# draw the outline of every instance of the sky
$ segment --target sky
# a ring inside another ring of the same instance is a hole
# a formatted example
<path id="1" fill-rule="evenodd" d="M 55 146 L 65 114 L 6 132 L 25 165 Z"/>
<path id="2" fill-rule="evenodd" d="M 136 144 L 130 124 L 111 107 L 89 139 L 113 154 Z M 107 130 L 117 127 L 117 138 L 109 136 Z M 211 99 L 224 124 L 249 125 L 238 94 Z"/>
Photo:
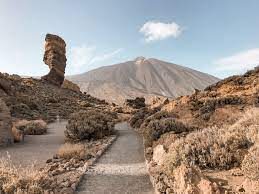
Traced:
<path id="1" fill-rule="evenodd" d="M 259 0 L 253 0 L 132 0 L 43 0 L 0 0 L 0 72 L 7 72 L 11 74 L 38 76 L 46 74 L 49 70 L 42 60 L 44 52 L 44 38 L 47 33 L 57 34 L 65 40 L 67 45 L 67 66 L 66 71 L 67 75 L 82 73 L 101 66 L 110 65 L 134 59 L 139 56 L 143 56 L 147 58 L 155 58 L 185 66 L 223 78 L 235 74 L 240 74 L 247 70 L 259 65 Z"/>

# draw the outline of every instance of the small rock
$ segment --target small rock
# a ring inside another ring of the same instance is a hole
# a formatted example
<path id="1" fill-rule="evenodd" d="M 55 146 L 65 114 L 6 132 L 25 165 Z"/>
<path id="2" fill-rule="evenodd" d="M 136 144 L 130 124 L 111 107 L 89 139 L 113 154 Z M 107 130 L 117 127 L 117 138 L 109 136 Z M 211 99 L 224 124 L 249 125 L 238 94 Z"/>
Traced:
<path id="1" fill-rule="evenodd" d="M 71 186 L 71 187 L 75 192 L 76 188 L 76 183 L 73 183 Z"/>
<path id="2" fill-rule="evenodd" d="M 52 161 L 52 159 L 49 159 L 45 162 L 47 163 L 51 163 Z"/>
<path id="3" fill-rule="evenodd" d="M 245 192 L 245 189 L 242 187 L 237 190 L 240 192 Z"/>
<path id="4" fill-rule="evenodd" d="M 62 194 L 70 194 L 74 193 L 74 190 L 70 187 L 68 188 L 64 188 L 59 192 Z"/>

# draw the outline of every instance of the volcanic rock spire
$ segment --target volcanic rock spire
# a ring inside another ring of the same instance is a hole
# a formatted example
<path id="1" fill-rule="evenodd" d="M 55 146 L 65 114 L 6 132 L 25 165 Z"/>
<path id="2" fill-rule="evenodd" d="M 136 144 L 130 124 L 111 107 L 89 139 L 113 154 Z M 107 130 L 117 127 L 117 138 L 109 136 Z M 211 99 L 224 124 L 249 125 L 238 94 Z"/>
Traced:
<path id="1" fill-rule="evenodd" d="M 49 66 L 50 72 L 46 75 L 41 78 L 55 85 L 60 86 L 61 86 L 64 80 L 64 76 L 65 72 L 67 58 L 66 60 L 66 44 L 64 40 L 60 37 L 56 35 L 48 34 L 47 33 L 45 40 L 45 51 L 43 60 L 45 64 Z"/>

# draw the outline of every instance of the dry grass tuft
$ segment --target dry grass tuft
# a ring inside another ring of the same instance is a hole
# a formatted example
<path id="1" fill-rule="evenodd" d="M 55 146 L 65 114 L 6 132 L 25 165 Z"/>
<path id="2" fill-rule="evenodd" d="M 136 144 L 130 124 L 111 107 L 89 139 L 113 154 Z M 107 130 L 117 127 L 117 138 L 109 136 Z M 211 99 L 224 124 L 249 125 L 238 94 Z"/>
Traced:
<path id="1" fill-rule="evenodd" d="M 79 143 L 78 144 L 66 143 L 62 145 L 59 149 L 57 155 L 62 158 L 68 159 L 75 158 L 80 158 L 80 159 L 85 157 L 86 153 L 86 149 L 84 145 Z"/>
<path id="2" fill-rule="evenodd" d="M 7 153 L 7 157 L 3 158 L 0 159 L 0 193 L 2 192 L 8 194 L 19 193 L 23 194 L 27 193 L 34 194 L 43 194 L 44 192 L 43 185 L 48 182 L 51 180 L 50 179 L 45 172 L 42 172 L 35 169 L 34 165 L 27 167 L 28 168 L 17 167 L 13 165 L 10 157 Z"/>

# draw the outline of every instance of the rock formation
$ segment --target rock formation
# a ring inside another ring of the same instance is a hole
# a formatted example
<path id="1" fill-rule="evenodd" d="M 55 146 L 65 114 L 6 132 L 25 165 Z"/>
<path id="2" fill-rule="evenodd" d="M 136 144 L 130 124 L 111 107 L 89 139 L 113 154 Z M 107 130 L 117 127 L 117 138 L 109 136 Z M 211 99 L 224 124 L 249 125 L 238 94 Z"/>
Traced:
<path id="1" fill-rule="evenodd" d="M 50 72 L 46 75 L 41 78 L 55 85 L 60 86 L 61 86 L 64 80 L 64 76 L 65 72 L 67 58 L 66 60 L 66 44 L 64 40 L 58 36 L 57 35 L 47 34 L 45 40 L 46 41 L 45 46 L 45 51 L 43 60 L 45 64 L 49 66 L 50 70 Z"/>
<path id="2" fill-rule="evenodd" d="M 71 90 L 76 92 L 80 92 L 80 87 L 76 84 L 66 79 L 65 79 L 62 85 L 62 88 Z"/>
<path id="3" fill-rule="evenodd" d="M 13 136 L 11 131 L 12 127 L 12 122 L 9 109 L 8 108 L 2 99 L 0 99 L 0 147 L 2 146 L 6 146 L 13 143 Z"/>

